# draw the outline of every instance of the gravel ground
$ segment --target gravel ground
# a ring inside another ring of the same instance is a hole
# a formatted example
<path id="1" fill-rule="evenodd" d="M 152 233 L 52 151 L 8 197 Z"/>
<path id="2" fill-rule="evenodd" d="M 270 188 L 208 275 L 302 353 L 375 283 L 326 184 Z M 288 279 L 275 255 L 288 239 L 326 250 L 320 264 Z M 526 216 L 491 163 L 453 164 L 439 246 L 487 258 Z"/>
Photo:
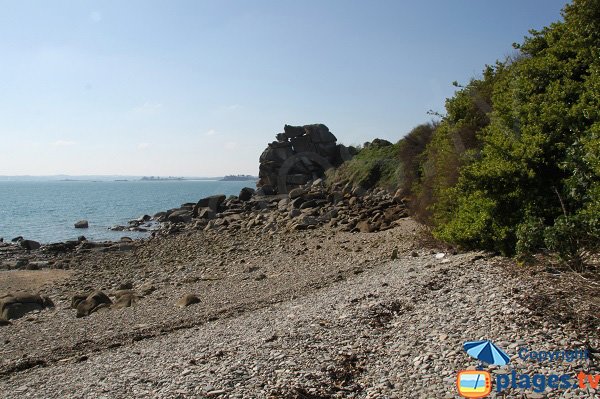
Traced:
<path id="1" fill-rule="evenodd" d="M 277 234 L 239 232 L 225 235 L 209 231 L 191 231 L 138 244 L 132 253 L 86 253 L 65 257 L 72 271 L 71 278 L 42 287 L 41 292 L 53 298 L 57 308 L 38 312 L 0 328 L 0 397 L 13 398 L 204 398 L 455 398 L 457 371 L 477 366 L 477 362 L 462 351 L 463 341 L 489 338 L 512 355 L 511 367 L 489 368 L 493 376 L 515 370 L 520 374 L 575 374 L 582 369 L 598 375 L 598 368 L 588 361 L 541 363 L 521 360 L 515 355 L 522 346 L 539 351 L 599 346 L 597 330 L 587 333 L 587 341 L 570 325 L 553 323 L 537 316 L 540 310 L 525 306 L 532 277 L 515 274 L 510 260 L 481 253 L 450 253 L 422 241 L 423 227 L 406 218 L 396 228 L 378 233 L 342 233 L 323 229 Z M 80 319 L 69 306 L 72 293 L 102 288 L 108 293 L 130 282 L 135 289 L 152 286 L 156 289 L 130 308 L 102 310 Z M 511 388 L 498 395 L 494 390 L 489 397 L 534 398 L 600 398 L 600 393 L 589 388 L 537 392 Z M 197 294 L 201 303 L 180 309 L 173 305 L 185 293 Z"/>

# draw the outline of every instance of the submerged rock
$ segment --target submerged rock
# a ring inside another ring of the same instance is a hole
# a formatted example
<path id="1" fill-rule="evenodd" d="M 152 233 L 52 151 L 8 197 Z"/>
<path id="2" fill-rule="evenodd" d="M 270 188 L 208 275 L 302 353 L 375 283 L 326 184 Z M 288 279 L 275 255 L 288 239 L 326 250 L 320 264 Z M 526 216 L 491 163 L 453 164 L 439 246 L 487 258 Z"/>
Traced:
<path id="1" fill-rule="evenodd" d="M 81 220 L 77 222 L 74 225 L 75 228 L 88 228 L 89 226 L 89 224 L 87 220 Z"/>

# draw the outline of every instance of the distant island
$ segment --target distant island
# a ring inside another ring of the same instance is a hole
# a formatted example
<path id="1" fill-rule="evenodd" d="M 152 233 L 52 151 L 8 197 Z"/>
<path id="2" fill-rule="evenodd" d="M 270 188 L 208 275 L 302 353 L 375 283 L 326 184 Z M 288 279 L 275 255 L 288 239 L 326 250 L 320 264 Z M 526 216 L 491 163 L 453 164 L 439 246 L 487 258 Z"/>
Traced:
<path id="1" fill-rule="evenodd" d="M 151 176 L 145 176 L 140 179 L 142 181 L 179 181 L 186 180 L 182 177 L 175 177 L 171 176 L 167 177 Z"/>
<path id="2" fill-rule="evenodd" d="M 253 181 L 258 180 L 258 177 L 253 176 L 249 175 L 228 175 L 224 177 L 219 181 Z"/>

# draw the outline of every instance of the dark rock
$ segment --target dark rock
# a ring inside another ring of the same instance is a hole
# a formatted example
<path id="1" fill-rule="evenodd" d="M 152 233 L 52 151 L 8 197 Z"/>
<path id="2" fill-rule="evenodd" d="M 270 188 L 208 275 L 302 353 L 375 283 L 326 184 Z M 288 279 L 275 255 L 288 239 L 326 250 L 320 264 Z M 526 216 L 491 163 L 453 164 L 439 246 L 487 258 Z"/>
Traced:
<path id="1" fill-rule="evenodd" d="M 25 266 L 26 271 L 27 270 L 40 270 L 40 268 L 38 264 L 36 263 L 30 263 Z"/>
<path id="2" fill-rule="evenodd" d="M 299 209 L 303 209 L 312 208 L 316 206 L 317 204 L 315 200 L 304 201 L 300 206 Z"/>
<path id="3" fill-rule="evenodd" d="M 18 241 L 25 239 L 21 236 L 19 236 L 14 238 L 10 241 L 14 243 L 20 242 Z"/>
<path id="4" fill-rule="evenodd" d="M 79 242 L 87 241 L 86 237 L 82 235 L 83 236 L 79 236 L 78 239 Z"/>
<path id="5" fill-rule="evenodd" d="M 284 125 L 284 133 L 287 138 L 291 138 L 301 136 L 305 134 L 306 132 L 303 126 L 295 126 L 287 125 L 288 124 Z"/>
<path id="6" fill-rule="evenodd" d="M 255 190 L 251 188 L 245 187 L 241 189 L 239 196 L 239 200 L 243 201 L 245 202 L 250 200 L 255 193 Z"/>
<path id="7" fill-rule="evenodd" d="M 309 125 L 304 126 L 305 130 L 313 143 L 335 143 L 338 139 L 329 131 L 328 127 L 322 124 L 315 124 Z"/>
<path id="8" fill-rule="evenodd" d="M 44 251 L 48 252 L 57 253 L 65 253 L 69 252 L 74 251 L 79 244 L 79 242 L 77 241 L 66 241 L 68 242 L 60 243 L 56 243 L 48 244 L 44 246 Z"/>
<path id="9" fill-rule="evenodd" d="M 22 239 L 18 241 L 19 246 L 24 249 L 29 250 L 36 250 L 40 248 L 41 244 L 38 242 L 32 240 L 28 240 Z"/>
<path id="10" fill-rule="evenodd" d="M 226 195 L 216 195 L 200 199 L 194 207 L 192 212 L 193 217 L 197 217 L 201 208 L 208 208 L 214 211 L 214 212 L 218 212 L 221 205 L 226 199 Z"/>
<path id="11" fill-rule="evenodd" d="M 88 316 L 92 313 L 104 307 L 109 307 L 112 303 L 111 299 L 104 293 L 101 291 L 95 291 L 86 297 L 86 299 L 78 302 L 76 307 L 77 311 L 77 317 L 83 317 Z"/>
<path id="12" fill-rule="evenodd" d="M 54 303 L 47 297 L 35 294 L 19 293 L 14 294 L 10 294 L 0 297 L 0 319 L 7 320 L 17 319 L 32 311 L 41 310 L 48 307 L 54 307 Z"/>
<path id="13" fill-rule="evenodd" d="M 167 218 L 168 221 L 172 223 L 186 223 L 191 221 L 192 217 L 192 211 L 183 209 L 181 210 L 177 210 L 169 214 Z"/>
<path id="14" fill-rule="evenodd" d="M 306 192 L 304 189 L 300 188 L 294 188 L 296 189 L 292 189 L 289 193 L 289 198 L 293 200 L 306 194 Z"/>
<path id="15" fill-rule="evenodd" d="M 297 153 L 312 152 L 316 152 L 316 147 L 309 136 L 302 136 L 300 137 L 296 137 L 290 140 L 294 151 Z"/>
<path id="16" fill-rule="evenodd" d="M 303 213 L 298 209 L 295 208 L 291 210 L 288 215 L 290 219 L 291 218 L 294 218 L 299 216 Z"/>
<path id="17" fill-rule="evenodd" d="M 299 216 L 303 213 L 298 209 L 295 209 L 295 208 L 291 210 L 288 215 L 289 217 L 290 218 L 294 218 Z"/>
<path id="18" fill-rule="evenodd" d="M 89 226 L 89 224 L 87 220 L 81 220 L 77 222 L 74 225 L 75 228 L 88 228 Z"/>
<path id="19" fill-rule="evenodd" d="M 304 203 L 304 199 L 300 197 L 299 197 L 295 199 L 294 199 L 291 203 L 294 208 L 300 208 L 303 203 Z"/>
<path id="20" fill-rule="evenodd" d="M 153 219 L 159 221 L 164 221 L 164 220 L 166 217 L 166 212 L 159 212 L 155 214 L 154 214 L 152 218 Z"/>
<path id="21" fill-rule="evenodd" d="M 72 296 L 71 301 L 71 308 L 73 309 L 77 309 L 77 307 L 82 301 L 86 300 L 86 299 L 88 295 L 82 294 L 76 294 Z"/>

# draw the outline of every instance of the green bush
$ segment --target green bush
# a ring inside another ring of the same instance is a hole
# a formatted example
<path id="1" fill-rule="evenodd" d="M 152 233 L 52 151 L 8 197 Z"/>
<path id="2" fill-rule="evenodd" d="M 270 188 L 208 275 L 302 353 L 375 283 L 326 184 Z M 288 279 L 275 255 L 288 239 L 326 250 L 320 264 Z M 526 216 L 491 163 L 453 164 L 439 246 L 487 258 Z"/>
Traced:
<path id="1" fill-rule="evenodd" d="M 434 124 L 423 124 L 415 128 L 407 135 L 395 144 L 386 144 L 377 139 L 370 143 L 366 143 L 350 161 L 346 162 L 336 170 L 330 180 L 337 182 L 348 182 L 356 186 L 367 188 L 379 187 L 391 190 L 402 189 L 405 196 L 409 196 L 411 192 L 411 187 L 418 178 L 420 162 L 418 158 L 428 143 L 434 130 Z"/>
<path id="2" fill-rule="evenodd" d="M 392 189 L 399 188 L 410 201 L 410 209 L 417 218 L 432 225 L 436 237 L 462 247 L 494 250 L 507 254 L 532 254 L 545 247 L 572 262 L 580 262 L 584 253 L 600 250 L 600 0 L 575 0 L 563 10 L 563 20 L 538 31 L 532 31 L 521 45 L 514 45 L 520 51 L 517 56 L 484 69 L 482 76 L 462 87 L 445 103 L 446 113 L 440 123 L 419 126 L 396 144 L 384 146 L 373 145 L 363 148 L 356 157 L 337 170 L 335 178 L 368 188 L 377 186 Z"/>
<path id="3" fill-rule="evenodd" d="M 491 106 L 486 115 L 490 123 L 483 117 L 478 120 L 476 138 L 482 144 L 473 146 L 474 152 L 466 151 L 455 169 L 456 160 L 450 159 L 452 170 L 460 176 L 455 180 L 446 178 L 437 169 L 432 180 L 435 233 L 438 237 L 465 247 L 494 249 L 507 254 L 532 251 L 541 244 L 571 259 L 583 250 L 598 249 L 598 216 L 599 146 L 598 142 L 600 95 L 600 48 L 598 31 L 590 28 L 599 26 L 600 0 L 577 0 L 565 8 L 563 21 L 539 31 L 531 31 L 531 36 L 520 46 L 521 56 L 510 64 L 499 64 L 492 70 L 488 67 L 481 82 L 490 82 Z M 461 126 L 466 107 L 455 107 L 456 102 L 462 103 L 463 90 L 447 103 L 448 115 L 442 123 L 448 131 L 440 130 L 439 134 L 448 136 L 448 132 Z M 446 167 L 448 142 L 434 138 L 423 167 L 437 162 Z"/>

